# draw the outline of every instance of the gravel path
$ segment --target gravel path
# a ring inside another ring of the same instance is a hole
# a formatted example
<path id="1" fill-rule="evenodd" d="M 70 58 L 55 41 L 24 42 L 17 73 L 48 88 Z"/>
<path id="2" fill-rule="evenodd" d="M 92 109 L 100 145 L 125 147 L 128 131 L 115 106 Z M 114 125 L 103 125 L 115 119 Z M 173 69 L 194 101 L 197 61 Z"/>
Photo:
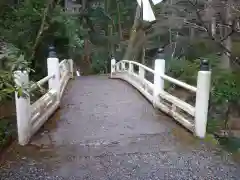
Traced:
<path id="1" fill-rule="evenodd" d="M 142 180 L 160 179 L 161 180 L 223 180 L 240 179 L 240 165 L 234 162 L 228 154 L 211 145 L 196 139 L 188 132 L 168 117 L 158 111 L 154 110 L 150 103 L 145 100 L 135 89 L 122 81 L 109 79 L 105 76 L 90 76 L 86 77 L 79 77 L 75 80 L 71 81 L 63 98 L 61 108 L 48 122 L 32 140 L 28 146 L 22 147 L 14 143 L 3 156 L 3 159 L 0 171 L 0 179 L 7 180 L 55 180 L 82 180 L 124 180 L 126 179 L 133 180 L 137 179 Z"/>

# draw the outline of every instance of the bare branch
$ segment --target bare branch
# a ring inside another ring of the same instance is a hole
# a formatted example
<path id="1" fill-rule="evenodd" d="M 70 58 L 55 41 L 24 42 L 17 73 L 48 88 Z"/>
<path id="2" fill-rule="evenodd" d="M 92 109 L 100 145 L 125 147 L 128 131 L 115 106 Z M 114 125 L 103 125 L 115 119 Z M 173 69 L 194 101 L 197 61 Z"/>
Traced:
<path id="1" fill-rule="evenodd" d="M 196 23 L 193 23 L 186 20 L 183 21 L 187 24 L 193 25 L 192 26 L 195 28 L 200 29 L 205 31 L 206 33 L 208 31 L 205 27 L 197 25 Z"/>

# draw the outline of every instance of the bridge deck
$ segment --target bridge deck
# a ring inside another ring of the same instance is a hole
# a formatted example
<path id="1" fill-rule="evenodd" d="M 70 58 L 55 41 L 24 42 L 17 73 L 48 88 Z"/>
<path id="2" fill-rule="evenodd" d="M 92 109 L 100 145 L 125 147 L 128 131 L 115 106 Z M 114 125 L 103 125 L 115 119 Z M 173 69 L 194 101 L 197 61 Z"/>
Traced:
<path id="1" fill-rule="evenodd" d="M 208 180 L 213 179 L 239 179 L 240 175 L 240 168 L 238 164 L 233 162 L 229 156 L 224 153 L 219 154 L 219 150 L 215 147 L 197 140 L 191 135 L 169 118 L 157 111 L 134 89 L 121 80 L 111 80 L 104 76 L 90 76 L 88 77 L 80 77 L 70 83 L 68 88 L 62 100 L 62 104 L 60 109 L 38 134 L 33 138 L 31 143 L 25 147 L 21 147 L 14 143 L 4 155 L 4 162 L 0 170 L 1 179 L 83 179 L 94 179 L 98 180 L 103 179 L 147 179 L 172 179 L 177 180 L 204 179 Z"/>

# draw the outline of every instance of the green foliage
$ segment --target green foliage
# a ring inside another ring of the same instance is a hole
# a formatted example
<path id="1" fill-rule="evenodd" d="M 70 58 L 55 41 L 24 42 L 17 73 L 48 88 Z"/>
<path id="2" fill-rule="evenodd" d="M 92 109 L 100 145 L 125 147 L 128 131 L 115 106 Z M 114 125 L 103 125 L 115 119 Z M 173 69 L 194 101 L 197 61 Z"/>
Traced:
<path id="1" fill-rule="evenodd" d="M 58 38 L 62 39 L 66 39 L 68 40 L 68 44 L 67 46 L 69 51 L 73 54 L 82 52 L 83 44 L 84 43 L 82 39 L 82 37 L 87 35 L 87 31 L 83 29 L 83 28 L 79 19 L 77 16 L 70 16 L 65 12 L 61 9 L 63 8 L 59 6 L 56 6 L 52 14 L 52 19 L 51 17 L 50 23 L 54 26 L 54 30 L 53 32 L 49 32 L 51 33 L 50 36 L 54 36 L 55 39 L 59 39 Z"/>
<path id="2" fill-rule="evenodd" d="M 20 50 L 15 47 L 11 44 L 4 44 L 0 52 L 0 59 L 2 63 L 2 66 L 0 70 L 0 102 L 2 102 L 7 99 L 11 97 L 16 88 L 13 82 L 13 72 L 16 70 L 24 70 L 30 72 L 29 64 L 26 60 L 25 62 L 24 56 L 21 54 Z M 19 93 L 21 89 L 22 88 L 18 88 Z"/>
<path id="3" fill-rule="evenodd" d="M 12 82 L 12 78 L 11 74 L 7 73 L 9 72 L 4 71 L 0 71 L 0 102 L 4 102 L 2 101 L 5 100 L 10 97 L 11 97 L 12 94 L 15 90 L 14 86 Z"/>
<path id="4" fill-rule="evenodd" d="M 7 1 L 0 4 L 1 13 L 0 22 L 0 97 L 0 101 L 10 97 L 15 90 L 12 75 L 14 70 L 26 70 L 31 73 L 31 79 L 36 80 L 40 79 L 46 72 L 46 63 L 47 55 L 46 50 L 50 44 L 54 44 L 57 48 L 59 58 L 66 58 L 69 54 L 73 54 L 77 52 L 81 52 L 83 44 L 82 37 L 82 28 L 78 17 L 70 16 L 63 11 L 63 8 L 56 4 L 50 7 L 48 12 L 46 9 L 48 6 L 48 1 L 36 0 L 31 0 L 27 1 L 21 1 L 17 4 L 9 4 Z M 44 12 L 46 15 L 46 19 L 43 23 L 43 18 Z M 38 36 L 42 26 L 43 26 L 40 36 Z M 23 90 L 19 89 L 17 90 L 20 92 Z"/>
<path id="5" fill-rule="evenodd" d="M 207 39 L 198 39 L 200 40 L 196 40 L 188 42 L 188 46 L 185 51 L 184 56 L 189 60 L 194 60 L 200 57 L 204 57 L 210 55 L 208 54 L 212 54 L 218 50 L 219 50 L 214 42 L 211 41 Z M 180 45 L 181 47 L 181 44 Z"/>
<path id="6" fill-rule="evenodd" d="M 218 73 L 215 73 L 213 80 L 213 84 L 212 95 L 214 97 L 213 99 L 215 103 L 221 103 L 221 104 L 229 102 L 232 103 L 237 103 L 240 97 L 240 81 L 239 76 L 240 78 L 240 73 L 238 72 L 234 72 L 222 71 Z"/>
<path id="7" fill-rule="evenodd" d="M 67 14 L 63 11 L 63 8 L 56 4 L 50 6 L 49 10 L 46 11 L 49 2 L 40 0 L 32 0 L 28 1 L 21 1 L 18 5 L 14 6 L 7 6 L 3 10 L 2 15 L 0 18 L 0 36 L 4 41 L 12 44 L 22 52 L 27 60 L 30 61 L 31 67 L 41 74 L 46 73 L 42 70 L 42 65 L 46 65 L 43 59 L 46 59 L 46 51 L 49 45 L 54 44 L 59 50 L 60 48 L 61 55 L 66 56 L 69 52 L 73 53 L 82 48 L 83 43 L 81 39 L 82 32 L 81 25 L 79 21 L 78 17 L 74 17 Z M 44 22 L 43 19 L 44 13 L 47 16 Z M 64 48 L 67 50 L 63 51 L 63 47 L 63 46 L 67 46 Z M 64 43 L 60 42 L 65 39 Z"/>
<path id="8" fill-rule="evenodd" d="M 127 31 L 131 28 L 134 17 L 137 1 L 117 0 L 107 0 L 103 1 L 99 1 L 100 3 L 104 3 L 104 7 L 100 6 L 96 8 L 91 8 L 93 7 L 88 8 L 88 16 L 90 19 L 95 30 L 95 32 L 90 30 L 89 33 L 89 39 L 91 43 L 95 45 L 94 49 L 91 54 L 92 63 L 91 65 L 93 72 L 98 72 L 105 66 L 105 62 L 109 57 L 112 52 L 117 57 L 120 51 L 116 52 L 116 48 L 123 50 L 121 42 L 126 40 L 122 39 L 124 32 L 122 31 L 127 30 Z M 105 48 L 105 52 L 101 52 L 103 47 Z M 111 61 L 106 62 L 109 64 Z M 119 34 L 121 30 L 122 34 Z M 121 56 L 119 59 L 123 57 Z M 120 53 L 123 54 L 123 52 Z"/>
<path id="9" fill-rule="evenodd" d="M 91 67 L 92 69 L 92 73 L 100 73 L 105 71 L 106 70 L 106 66 L 107 62 L 106 63 L 107 52 L 104 53 L 104 52 L 100 53 L 94 53 L 92 59 L 93 59 Z"/>
<path id="10" fill-rule="evenodd" d="M 4 40 L 13 44 L 18 48 L 25 52 L 29 55 L 31 54 L 31 49 L 34 43 L 35 38 L 40 25 L 45 5 L 45 1 L 40 0 L 36 0 L 34 1 L 21 1 L 21 3 L 15 8 L 11 8 L 11 6 L 8 6 L 8 8 L 5 8 L 0 22 L 0 34 L 4 39 Z"/>
<path id="11" fill-rule="evenodd" d="M 200 60 L 192 61 L 194 62 L 189 61 L 184 58 L 180 58 L 182 59 L 171 59 L 167 64 L 167 72 L 171 77 L 175 77 L 175 78 L 183 80 L 188 83 L 191 84 L 196 85 L 196 81 L 197 73 L 199 69 Z"/>
<path id="12" fill-rule="evenodd" d="M 0 122 L 0 151 L 1 151 L 3 146 L 6 144 L 7 144 L 11 137 L 16 135 L 16 127 L 14 126 L 12 121 L 8 119 L 1 119 Z"/>

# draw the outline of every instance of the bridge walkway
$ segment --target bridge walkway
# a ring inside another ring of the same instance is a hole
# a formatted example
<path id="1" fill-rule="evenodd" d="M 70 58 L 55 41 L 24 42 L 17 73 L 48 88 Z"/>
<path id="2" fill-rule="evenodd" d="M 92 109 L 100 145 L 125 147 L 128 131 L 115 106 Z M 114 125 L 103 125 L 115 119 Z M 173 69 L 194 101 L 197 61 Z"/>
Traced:
<path id="1" fill-rule="evenodd" d="M 123 81 L 110 79 L 106 76 L 88 76 L 84 77 L 78 77 L 70 82 L 64 95 L 61 101 L 61 107 L 57 112 L 32 139 L 30 143 L 26 146 L 19 146 L 17 142 L 12 145 L 4 155 L 0 171 L 0 179 L 11 180 L 40 179 L 38 180 L 55 179 L 78 180 L 82 179 L 111 180 L 140 179 L 144 180 L 157 179 L 179 180 L 202 179 L 220 179 L 224 180 L 239 179 L 240 175 L 240 166 L 225 152 L 223 152 L 215 146 L 202 140 L 198 140 L 169 117 L 154 109 L 150 103 L 136 90 L 130 85 Z"/>

